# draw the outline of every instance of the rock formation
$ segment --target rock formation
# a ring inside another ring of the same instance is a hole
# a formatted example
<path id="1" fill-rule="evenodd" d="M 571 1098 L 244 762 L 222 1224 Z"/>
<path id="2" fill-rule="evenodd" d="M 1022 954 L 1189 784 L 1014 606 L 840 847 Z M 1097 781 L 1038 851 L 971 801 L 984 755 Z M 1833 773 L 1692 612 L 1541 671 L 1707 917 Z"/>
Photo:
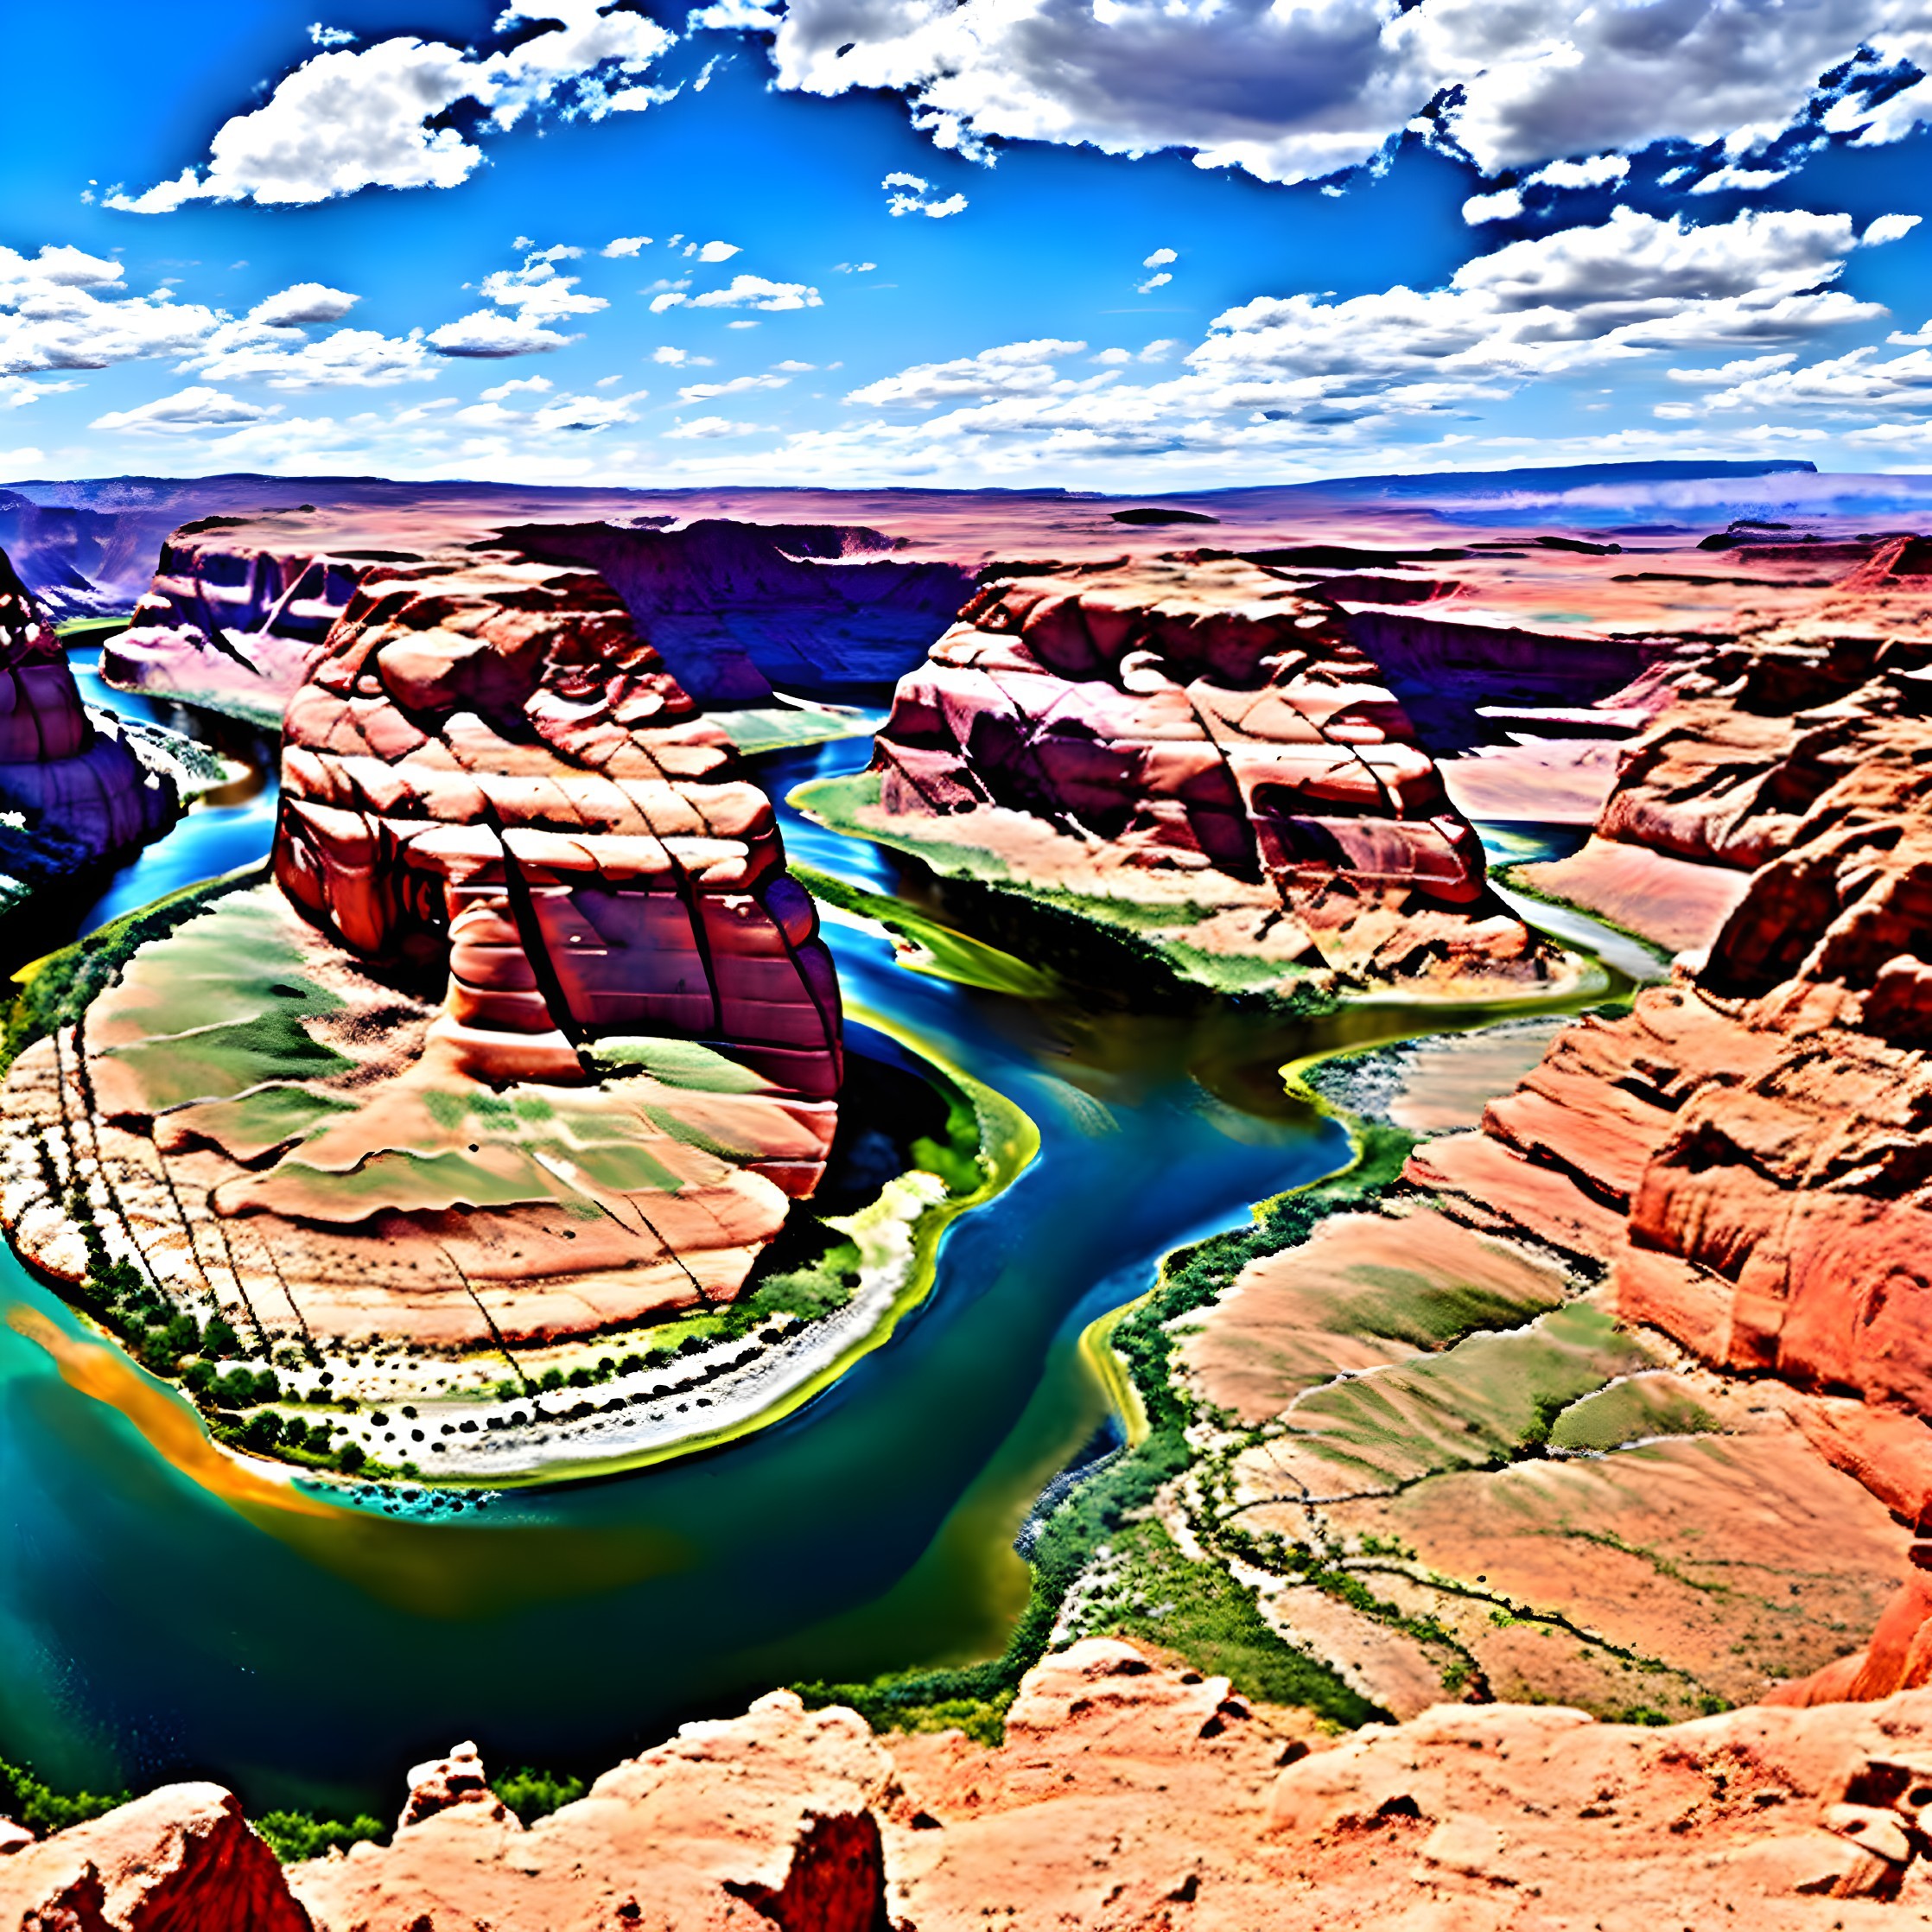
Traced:
<path id="1" fill-rule="evenodd" d="M 1171 912 L 1173 936 L 1204 950 L 1385 979 L 1484 977 L 1531 981 L 1548 974 L 1548 960 L 1488 894 L 1478 835 L 1448 801 L 1434 765 L 1336 607 L 1240 561 L 1179 557 L 1124 568 L 1093 566 L 1002 575 L 982 590 L 919 670 L 902 681 L 876 747 L 877 803 L 856 813 L 859 825 L 906 842 L 984 850 L 990 874 Z"/>
<path id="2" fill-rule="evenodd" d="M 1624 1320 L 1656 1331 L 1730 1375 L 1775 1376 L 1802 1394 L 1794 1414 L 1819 1452 L 1855 1477 L 1906 1525 L 1932 1529 L 1932 724 L 1922 693 L 1932 677 L 1932 616 L 1922 589 L 1928 545 L 1902 537 L 1878 549 L 1802 617 L 1745 626 L 1685 680 L 1683 698 L 1630 748 L 1598 831 L 1696 862 L 1754 870 L 1706 953 L 1682 961 L 1676 984 L 1643 994 L 1625 1020 L 1588 1020 L 1561 1035 L 1521 1088 L 1490 1106 L 1481 1134 L 1430 1143 L 1411 1161 L 1410 1176 L 1464 1221 L 1535 1238 L 1607 1269 L 1613 1303 Z M 1840 1694 L 1854 1678 L 1870 1694 L 1924 1680 L 1925 1668 L 1888 1619 L 1882 1662 L 1828 1673 L 1822 1690 Z M 1910 1586 L 1900 1616 L 1923 1620 L 1923 1587 Z"/>
<path id="3" fill-rule="evenodd" d="M 43 1175 L 93 1189 L 99 1218 L 161 1282 L 262 1342 L 397 1336 L 455 1350 L 583 1334 L 731 1297 L 795 1198 L 813 1191 L 833 1134 L 841 1057 L 837 984 L 809 898 L 787 877 L 770 807 L 593 574 L 488 555 L 388 564 L 365 578 L 289 709 L 273 887 L 228 893 L 137 954 L 77 1026 L 23 1054 L 9 1080 L 15 1134 L 6 1207 L 18 1244 L 50 1272 L 76 1279 L 92 1263 Z"/>
<path id="4" fill-rule="evenodd" d="M 197 702 L 275 723 L 314 662 L 331 627 L 376 557 L 315 550 L 296 518 L 236 528 L 239 519 L 213 518 L 176 531 L 162 549 L 152 582 L 135 608 L 128 629 L 103 645 L 102 676 L 118 688 Z"/>
<path id="5" fill-rule="evenodd" d="M 585 1797 L 525 1827 L 480 1783 L 474 1755 L 421 1768 L 404 1823 L 387 1846 L 366 1845 L 276 1873 L 220 1792 L 178 1786 L 0 1861 L 0 1900 L 30 1910 L 58 1877 L 99 1868 L 107 1904 L 24 1924 L 318 1932 L 721 1932 L 764 1922 L 790 1932 L 962 1932 L 995 1923 L 1059 1925 L 1074 1932 L 1356 1932 L 1389 1926 L 1458 1932 L 1636 1932 L 1745 1919 L 1781 1932 L 1931 1922 L 1932 1691 L 1816 1710 L 1749 1708 L 1666 1729 L 1604 1724 L 1563 1707 L 1439 1707 L 1401 1726 L 1372 1725 L 1338 1739 L 1128 1644 L 1101 1638 L 1049 1656 L 1024 1681 L 999 1748 L 958 1734 L 877 1737 L 849 1710 L 807 1711 L 784 1692 L 759 1700 L 742 1719 L 698 1724 L 601 1776 Z M 181 1858 L 182 1818 L 225 1820 L 231 1855 Z M 161 1840 L 146 1874 L 103 1850 Z"/>
<path id="6" fill-rule="evenodd" d="M 291 1894 L 274 1855 L 247 1825 L 238 1798 L 210 1783 L 167 1786 L 97 1819 L 0 1856 L 0 1922 L 26 1932 L 311 1932 L 311 1919 Z"/>
<path id="7" fill-rule="evenodd" d="M 24 814 L 29 825 L 67 847 L 73 862 L 96 858 L 150 837 L 173 819 L 178 801 L 172 782 L 144 767 L 110 719 L 85 710 L 61 645 L 3 553 L 0 553 L 0 808 Z"/>

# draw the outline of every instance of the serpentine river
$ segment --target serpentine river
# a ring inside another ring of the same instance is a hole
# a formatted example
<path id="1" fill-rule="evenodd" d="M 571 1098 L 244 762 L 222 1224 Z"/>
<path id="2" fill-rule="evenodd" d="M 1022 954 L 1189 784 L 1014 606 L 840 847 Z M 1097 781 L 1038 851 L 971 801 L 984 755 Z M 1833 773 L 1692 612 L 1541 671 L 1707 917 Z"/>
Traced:
<path id="1" fill-rule="evenodd" d="M 734 1710 L 771 1686 L 996 1654 L 1028 1588 L 1013 1538 L 1043 1487 L 1109 1424 L 1107 1393 L 1077 1344 L 1095 1319 L 1145 1292 L 1167 1249 L 1244 1218 L 1249 1203 L 1329 1173 L 1348 1159 L 1343 1128 L 1285 1095 L 1277 1069 L 1323 1047 L 1415 1033 L 1444 1022 L 1440 1011 L 1370 1005 L 1325 1021 L 1290 1024 L 1217 1007 L 1181 1020 L 1020 1000 L 906 969 L 879 930 L 845 920 L 827 925 L 848 1001 L 1007 1096 L 1037 1123 L 1040 1155 L 1007 1190 L 948 1230 L 928 1300 L 834 1386 L 792 1417 L 720 1450 L 608 1478 L 518 1490 L 433 1516 L 396 1516 L 291 1490 L 288 1504 L 200 1485 L 116 1408 L 69 1385 L 42 1347 L 0 1325 L 0 1752 L 64 1786 L 141 1787 L 197 1771 L 233 1784 L 251 1807 L 393 1808 L 405 1765 L 473 1736 L 490 1761 L 602 1768 L 694 1715 Z M 78 931 L 264 855 L 273 829 L 273 778 L 258 770 L 128 865 L 79 916 Z M 781 811 L 792 857 L 875 892 L 894 889 L 892 857 Z M 806 778 L 860 768 L 870 745 L 855 740 L 759 761 L 775 798 Z M 73 1333 L 74 1319 L 0 1249 L 0 1314 L 25 1305 Z M 143 709 L 82 675 L 88 701 Z M 861 1050 L 893 1051 L 856 1026 Z"/>

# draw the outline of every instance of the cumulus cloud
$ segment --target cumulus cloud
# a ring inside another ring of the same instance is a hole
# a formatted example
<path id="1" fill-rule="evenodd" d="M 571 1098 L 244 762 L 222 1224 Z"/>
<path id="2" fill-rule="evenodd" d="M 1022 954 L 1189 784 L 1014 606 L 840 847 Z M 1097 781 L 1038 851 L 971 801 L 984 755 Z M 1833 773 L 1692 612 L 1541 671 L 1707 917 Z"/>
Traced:
<path id="1" fill-rule="evenodd" d="M 600 251 L 604 258 L 620 259 L 636 257 L 644 246 L 650 245 L 651 238 L 645 236 L 615 238 Z"/>
<path id="2" fill-rule="evenodd" d="M 1789 179 L 1789 170 L 1754 168 L 1725 166 L 1698 181 L 1688 189 L 1689 194 L 1700 195 L 1727 191 L 1754 193 L 1764 192 Z"/>
<path id="3" fill-rule="evenodd" d="M 681 403 L 710 401 L 721 397 L 753 391 L 779 389 L 786 386 L 789 376 L 777 374 L 744 376 L 717 383 L 690 384 L 680 388 L 677 397 Z"/>
<path id="4" fill-rule="evenodd" d="M 268 328 L 280 328 L 340 321 L 360 299 L 359 296 L 313 282 L 298 283 L 265 299 L 249 312 L 249 320 Z"/>
<path id="5" fill-rule="evenodd" d="M 522 392 L 538 394 L 548 392 L 554 386 L 549 378 L 538 375 L 520 378 L 512 378 L 481 391 L 481 399 L 486 403 L 502 403 L 512 395 Z"/>
<path id="6" fill-rule="evenodd" d="M 558 260 L 574 257 L 582 251 L 562 248 L 531 254 L 518 269 L 493 271 L 483 279 L 480 291 L 493 302 L 516 314 L 524 322 L 547 323 L 569 315 L 595 313 L 608 307 L 607 300 L 580 292 L 577 277 L 561 275 L 555 264 Z"/>
<path id="7" fill-rule="evenodd" d="M 1626 177 L 1630 164 L 1624 155 L 1611 153 L 1576 160 L 1554 161 L 1530 175 L 1525 185 L 1541 186 L 1560 190 L 1580 190 L 1605 186 Z"/>
<path id="8" fill-rule="evenodd" d="M 1738 366 L 1733 372 L 1738 378 L 1695 403 L 1659 404 L 1656 414 L 1667 417 L 1685 417 L 1738 410 L 1768 412 L 1823 410 L 1846 416 L 1882 414 L 1888 416 L 1932 411 L 1932 349 L 1916 348 L 1902 356 L 1881 358 L 1877 348 L 1868 346 L 1799 367 Z"/>
<path id="9" fill-rule="evenodd" d="M 715 440 L 759 433 L 759 425 L 734 421 L 716 416 L 707 416 L 678 423 L 663 433 L 667 440 Z"/>
<path id="10" fill-rule="evenodd" d="M 259 422 L 276 413 L 276 410 L 253 404 L 208 386 L 193 386 L 124 411 L 110 412 L 94 419 L 90 427 L 99 430 L 125 433 L 195 434 Z"/>
<path id="11" fill-rule="evenodd" d="M 988 349 L 971 357 L 915 366 L 855 391 L 846 400 L 871 406 L 927 407 L 961 398 L 987 399 L 1001 395 L 1045 396 L 1063 385 L 1052 365 L 1086 349 L 1085 342 L 1052 339 L 1037 339 Z M 1068 391 L 1078 386 L 1070 383 L 1064 385 Z"/>
<path id="12" fill-rule="evenodd" d="M 898 172 L 887 174 L 880 184 L 888 193 L 887 213 L 893 217 L 918 214 L 940 219 L 963 212 L 969 205 L 967 198 L 958 192 L 943 200 L 933 200 L 931 184 L 921 177 L 908 173 Z"/>
<path id="13" fill-rule="evenodd" d="M 215 329 L 197 353 L 180 364 L 219 381 L 257 380 L 280 390 L 300 390 L 329 386 L 380 387 L 408 381 L 434 379 L 436 364 L 419 330 L 404 338 L 390 338 L 374 330 L 340 329 L 314 340 L 296 330 L 258 328 L 251 320 Z"/>
<path id="14" fill-rule="evenodd" d="M 1473 226 L 1500 220 L 1513 219 L 1523 213 L 1524 204 L 1520 192 L 1514 187 L 1470 197 L 1462 203 L 1461 213 L 1464 221 Z"/>
<path id="15" fill-rule="evenodd" d="M 1823 112 L 1823 124 L 1866 143 L 1897 139 L 1932 112 L 1932 79 L 1879 98 L 1900 61 L 1932 73 L 1932 30 L 1917 0 L 1671 0 L 1605 4 L 1600 0 L 789 0 L 786 7 L 723 0 L 690 16 L 693 25 L 771 33 L 779 86 L 829 96 L 869 88 L 899 91 L 938 145 L 978 156 L 994 139 L 1088 143 L 1112 154 L 1191 149 L 1203 167 L 1236 166 L 1273 181 L 1317 178 L 1364 163 L 1433 105 L 1438 127 L 1490 174 L 1567 156 L 1633 150 L 1661 139 L 1760 144 L 1810 111 L 1822 74 L 1859 57 Z"/>
<path id="16" fill-rule="evenodd" d="M 105 205 L 126 212 L 163 214 L 193 202 L 252 200 L 272 205 L 311 204 L 370 188 L 454 187 L 468 178 L 483 159 L 481 147 L 444 118 L 461 102 L 486 111 L 481 129 L 505 130 L 532 110 L 549 108 L 569 118 L 642 108 L 666 97 L 643 78 L 676 37 L 638 13 L 600 10 L 601 0 L 533 0 L 507 8 L 494 22 L 499 34 L 522 29 L 529 36 L 492 54 L 404 35 L 353 51 L 334 41 L 283 79 L 261 108 L 231 118 L 213 135 L 207 161 L 137 194 L 111 194 Z"/>
<path id="17" fill-rule="evenodd" d="M 127 290 L 121 264 L 67 246 L 43 246 L 33 258 L 0 246 L 0 375 L 19 375 L 46 371 L 103 368 L 128 359 L 191 354 L 226 318 L 207 307 L 175 302 L 167 289 L 140 296 Z"/>
<path id="18" fill-rule="evenodd" d="M 823 306 L 823 299 L 817 289 L 798 283 L 782 283 L 749 274 L 739 274 L 726 286 L 690 298 L 692 306 L 699 308 L 750 308 L 766 311 L 785 311 Z M 654 312 L 672 304 L 662 296 L 651 304 Z"/>
<path id="19" fill-rule="evenodd" d="M 573 338 L 496 310 L 480 310 L 429 332 L 426 340 L 437 353 L 448 357 L 472 359 L 497 359 L 557 349 L 567 346 Z"/>
<path id="20" fill-rule="evenodd" d="M 1831 286 L 1859 240 L 1848 217 L 1759 211 L 1700 226 L 1618 209 L 1605 222 L 1513 243 L 1467 264 L 1440 287 L 1419 290 L 1401 287 L 1344 300 L 1306 295 L 1261 298 L 1221 313 L 1177 373 L 1139 382 L 1128 351 L 1104 350 L 1077 380 L 1061 368 L 1084 345 L 1052 340 L 1011 344 L 948 362 L 920 365 L 852 391 L 850 404 L 920 421 L 854 423 L 844 429 L 848 473 L 861 447 L 900 466 L 971 461 L 1036 473 L 1130 457 L 1163 463 L 1276 454 L 1305 465 L 1316 448 L 1338 453 L 1411 442 L 1422 422 L 1463 416 L 1534 380 L 1582 372 L 1675 348 L 1732 349 L 1730 362 L 1701 385 L 1721 393 L 1780 375 L 1801 344 L 1837 324 L 1883 314 Z M 1721 432 L 1723 447 L 1741 450 L 1814 435 L 1804 427 L 1764 423 Z M 1884 376 L 1896 387 L 1916 383 L 1915 365 L 1902 358 Z M 1738 395 L 1736 406 L 1775 407 L 1773 391 Z M 1141 353 L 1154 361 L 1177 346 L 1163 340 Z M 1687 400 L 1679 413 L 1707 409 Z"/>
<path id="21" fill-rule="evenodd" d="M 1142 266 L 1150 269 L 1158 269 L 1166 267 L 1178 260 L 1177 251 L 1171 248 L 1158 248 L 1144 259 Z"/>
<path id="22" fill-rule="evenodd" d="M 648 391 L 639 391 L 620 397 L 561 397 L 541 406 L 527 418 L 531 428 L 543 434 L 569 432 L 594 435 L 616 424 L 635 422 L 636 415 L 631 405 L 645 398 Z"/>
<path id="23" fill-rule="evenodd" d="M 688 245 L 683 252 L 687 257 L 694 257 L 702 263 L 711 264 L 721 263 L 743 251 L 739 245 L 719 240 L 712 240 L 701 245 Z"/>
<path id="24" fill-rule="evenodd" d="M 694 353 L 685 349 L 667 345 L 661 345 L 652 351 L 652 359 L 658 363 L 671 366 L 710 366 L 712 359 Z"/>

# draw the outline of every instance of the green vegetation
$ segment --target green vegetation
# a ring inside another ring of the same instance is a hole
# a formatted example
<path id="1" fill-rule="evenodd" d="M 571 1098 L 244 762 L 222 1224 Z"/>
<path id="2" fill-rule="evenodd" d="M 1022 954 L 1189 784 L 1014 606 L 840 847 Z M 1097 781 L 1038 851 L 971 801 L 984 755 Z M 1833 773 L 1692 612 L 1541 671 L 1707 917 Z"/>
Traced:
<path id="1" fill-rule="evenodd" d="M 814 893 L 884 924 L 935 956 L 934 971 L 957 959 L 960 948 L 974 948 L 965 978 L 968 984 L 988 983 L 973 976 L 988 947 L 1032 975 L 1041 969 L 1093 989 L 1132 989 L 1139 1001 L 1192 1004 L 1212 994 L 1258 996 L 1297 1013 L 1328 1010 L 1335 998 L 1310 986 L 1277 990 L 1299 973 L 1289 963 L 1211 952 L 1172 937 L 1206 920 L 1216 909 L 1185 902 L 1151 903 L 1044 885 L 1015 877 L 1002 859 L 990 851 L 916 833 L 906 820 L 887 829 L 876 822 L 880 775 L 867 772 L 813 781 L 791 793 L 791 803 L 832 829 L 911 854 L 945 878 L 944 907 L 982 939 L 968 939 L 927 915 L 833 881 L 807 868 L 793 868 Z"/>
<path id="2" fill-rule="evenodd" d="M 84 1792 L 70 1795 L 61 1794 L 27 1770 L 0 1760 L 0 1817 L 9 1818 L 41 1837 L 98 1816 L 127 1801 L 130 1795 L 124 1791 L 107 1796 Z"/>
<path id="3" fill-rule="evenodd" d="M 251 1822 L 281 1864 L 294 1864 L 321 1857 L 334 1850 L 346 1851 L 353 1844 L 379 1840 L 386 1829 L 377 1819 L 362 1813 L 348 1822 L 319 1818 L 309 1813 L 286 1809 L 269 1812 Z"/>
<path id="4" fill-rule="evenodd" d="M 1320 1218 L 1354 1207 L 1398 1177 L 1414 1138 L 1394 1129 L 1371 1127 L 1363 1133 L 1358 1160 L 1344 1173 L 1259 1205 L 1249 1228 L 1211 1237 L 1168 1256 L 1154 1290 L 1121 1318 L 1112 1344 L 1128 1365 L 1147 1417 L 1145 1438 L 1073 1490 L 1045 1522 L 1034 1547 L 1030 1597 L 1001 1656 L 980 1664 L 895 1674 L 859 1684 L 804 1683 L 795 1687 L 809 1704 L 850 1704 L 878 1729 L 927 1730 L 954 1722 L 985 1740 L 995 1739 L 1022 1675 L 1044 1656 L 1065 1601 L 1103 1546 L 1111 1546 L 1150 1509 L 1160 1490 L 1195 1460 L 1185 1431 L 1194 1420 L 1193 1404 L 1170 1377 L 1171 1324 L 1215 1300 L 1249 1261 L 1300 1243 Z M 1137 1560 L 1160 1571 L 1164 1594 L 1152 1600 L 1175 1602 L 1156 1640 L 1202 1668 L 1227 1671 L 1239 1691 L 1262 1700 L 1291 1687 L 1293 1700 L 1343 1724 L 1360 1724 L 1379 1714 L 1325 1666 L 1287 1645 L 1261 1618 L 1254 1592 L 1225 1574 L 1181 1579 L 1150 1537 L 1133 1545 Z"/>
<path id="5" fill-rule="evenodd" d="M 836 709 L 799 705 L 779 704 L 754 708 L 707 709 L 705 721 L 722 729 L 736 750 L 747 756 L 799 748 L 869 734 L 874 728 L 870 719 Z"/>
<path id="6" fill-rule="evenodd" d="M 1548 1436 L 1552 1448 L 1601 1452 L 1653 1438 L 1719 1433 L 1721 1427 L 1697 1401 L 1694 1389 L 1672 1375 L 1660 1373 L 1631 1376 L 1576 1402 L 1555 1419 Z"/>
<path id="7" fill-rule="evenodd" d="M 491 1787 L 501 1802 L 527 1826 L 583 1796 L 586 1788 L 582 1778 L 524 1767 L 493 1778 Z"/>

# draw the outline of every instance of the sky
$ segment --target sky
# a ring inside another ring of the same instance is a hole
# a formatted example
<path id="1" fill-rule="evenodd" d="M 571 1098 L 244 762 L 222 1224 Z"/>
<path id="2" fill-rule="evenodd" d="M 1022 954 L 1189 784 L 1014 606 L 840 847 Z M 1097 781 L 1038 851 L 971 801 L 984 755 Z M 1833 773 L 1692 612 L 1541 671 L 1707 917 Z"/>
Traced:
<path id="1" fill-rule="evenodd" d="M 468 1 L 67 0 L 9 17 L 10 104 L 0 126 L 0 479 L 257 472 L 647 486 L 725 483 L 1182 490 L 1343 475 L 1656 458 L 1802 457 L 1834 472 L 1932 468 L 1932 0 L 530 0 L 530 13 Z"/>

